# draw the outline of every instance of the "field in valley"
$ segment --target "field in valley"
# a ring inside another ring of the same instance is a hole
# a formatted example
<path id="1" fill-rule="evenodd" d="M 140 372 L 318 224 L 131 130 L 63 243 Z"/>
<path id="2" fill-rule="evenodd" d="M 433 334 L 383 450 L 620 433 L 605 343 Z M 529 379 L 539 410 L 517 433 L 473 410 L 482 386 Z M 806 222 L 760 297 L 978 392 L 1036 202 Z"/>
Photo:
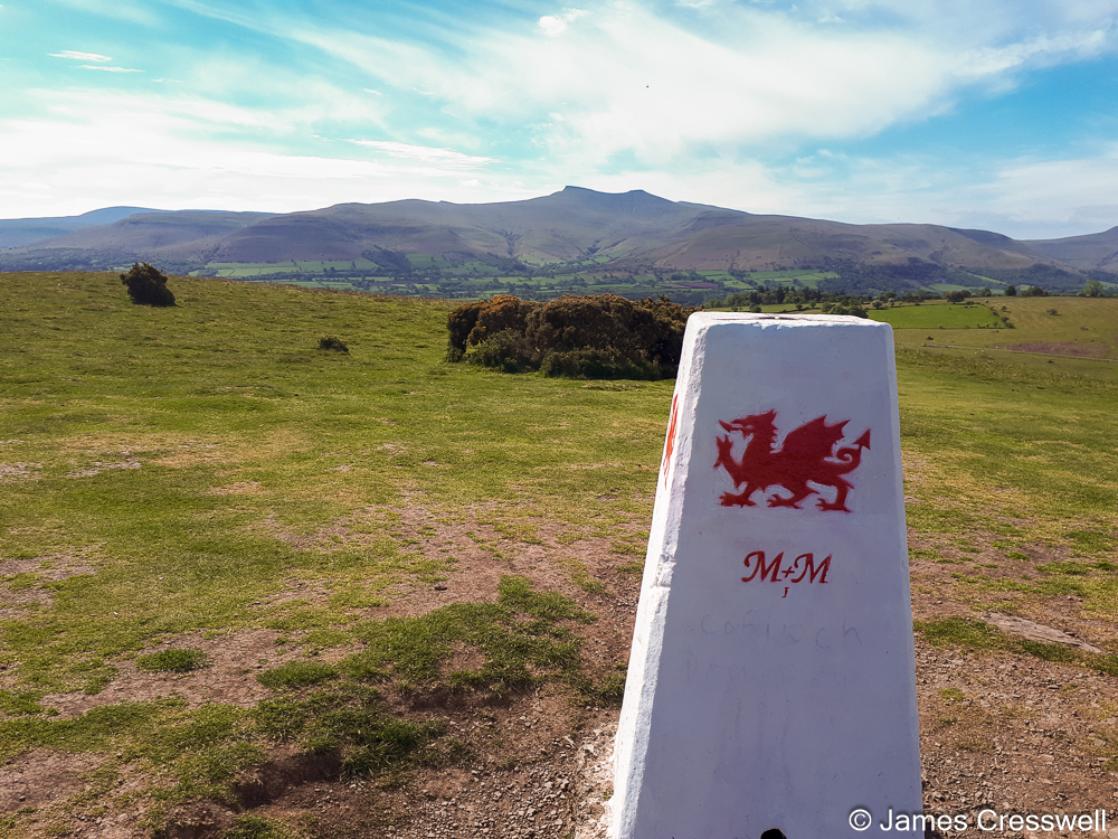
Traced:
<path id="1" fill-rule="evenodd" d="M 573 836 L 600 814 L 601 761 L 617 711 L 672 383 L 590 382 L 507 375 L 445 362 L 447 302 L 186 278 L 171 281 L 180 306 L 164 310 L 131 306 L 115 274 L 0 275 L 0 834 L 19 836 L 398 836 Z M 1118 806 L 1118 299 L 998 298 L 988 303 L 1015 327 L 998 329 L 991 309 L 933 304 L 874 312 L 896 326 L 927 808 L 941 813 L 991 806 L 1027 812 Z M 349 355 L 315 349 L 326 334 L 348 342 Z"/>

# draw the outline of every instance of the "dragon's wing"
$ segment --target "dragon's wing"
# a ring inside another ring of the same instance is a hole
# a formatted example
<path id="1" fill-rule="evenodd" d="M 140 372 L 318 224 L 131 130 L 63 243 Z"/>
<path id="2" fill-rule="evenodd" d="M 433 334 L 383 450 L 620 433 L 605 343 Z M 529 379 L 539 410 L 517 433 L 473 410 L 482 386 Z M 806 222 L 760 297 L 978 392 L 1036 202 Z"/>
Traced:
<path id="1" fill-rule="evenodd" d="M 782 456 L 795 460 L 818 461 L 831 456 L 834 447 L 843 437 L 843 430 L 848 421 L 828 425 L 825 415 L 816 418 L 791 431 L 786 437 L 780 452 Z"/>

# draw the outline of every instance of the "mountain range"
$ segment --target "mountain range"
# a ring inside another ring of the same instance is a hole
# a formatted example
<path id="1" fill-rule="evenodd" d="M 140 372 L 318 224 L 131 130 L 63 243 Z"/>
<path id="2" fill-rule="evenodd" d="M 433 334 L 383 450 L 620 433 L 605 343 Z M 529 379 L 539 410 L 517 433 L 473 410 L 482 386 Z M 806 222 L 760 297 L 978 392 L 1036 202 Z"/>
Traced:
<path id="1" fill-rule="evenodd" d="M 344 203 L 321 209 L 281 214 L 197 210 L 163 211 L 132 207 L 111 207 L 72 217 L 0 220 L 0 270 L 114 268 L 136 261 L 149 261 L 174 272 L 221 273 L 214 266 L 275 264 L 279 273 L 294 263 L 362 263 L 371 271 L 396 275 L 455 270 L 470 265 L 513 276 L 551 271 L 621 274 L 647 272 L 750 272 L 813 268 L 835 271 L 854 285 L 879 285 L 909 279 L 909 286 L 948 281 L 972 285 L 1023 282 L 1059 289 L 1079 288 L 1091 276 L 1118 283 L 1118 227 L 1096 234 L 1058 239 L 1021 241 L 994 232 L 926 224 L 854 224 L 792 216 L 757 214 L 696 203 L 671 201 L 640 190 L 611 194 L 572 186 L 550 195 L 520 201 L 474 204 L 409 199 L 374 204 Z"/>

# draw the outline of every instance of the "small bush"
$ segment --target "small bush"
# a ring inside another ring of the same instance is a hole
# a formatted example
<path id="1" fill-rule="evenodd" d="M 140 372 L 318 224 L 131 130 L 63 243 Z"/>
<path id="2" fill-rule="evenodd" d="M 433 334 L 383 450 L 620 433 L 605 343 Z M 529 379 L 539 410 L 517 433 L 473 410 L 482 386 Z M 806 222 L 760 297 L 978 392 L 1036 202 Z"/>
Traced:
<path id="1" fill-rule="evenodd" d="M 349 352 L 348 347 L 341 339 L 331 336 L 324 336 L 319 339 L 318 346 L 319 350 L 345 353 Z"/>
<path id="2" fill-rule="evenodd" d="M 523 335 L 512 329 L 506 329 L 495 333 L 469 349 L 465 356 L 468 361 L 512 373 L 536 369 L 537 363 Z"/>
<path id="3" fill-rule="evenodd" d="M 337 671 L 332 665 L 318 661 L 305 660 L 301 661 L 292 661 L 258 675 L 257 680 L 265 686 L 273 689 L 288 688 L 299 688 L 317 684 L 333 678 L 337 675 Z"/>
<path id="4" fill-rule="evenodd" d="M 851 301 L 823 304 L 820 309 L 821 313 L 828 314 L 851 316 L 863 318 L 868 318 L 868 313 L 865 307 L 859 303 Z"/>
<path id="5" fill-rule="evenodd" d="M 615 349 L 605 349 L 586 348 L 565 352 L 552 352 L 545 355 L 539 369 L 544 375 L 553 377 L 560 376 L 591 379 L 610 378 L 654 379 L 660 377 L 658 368 L 651 364 L 631 360 Z"/>
<path id="6" fill-rule="evenodd" d="M 171 648 L 139 657 L 136 662 L 140 669 L 156 672 L 171 672 L 182 673 L 194 671 L 207 666 L 208 660 L 205 654 L 200 650 L 185 648 Z"/>
<path id="7" fill-rule="evenodd" d="M 163 307 L 176 306 L 174 295 L 167 286 L 167 277 L 157 269 L 148 263 L 135 263 L 127 274 L 120 274 L 121 281 L 126 287 L 133 304 Z"/>
<path id="8" fill-rule="evenodd" d="M 566 296 L 545 303 L 522 300 L 510 295 L 499 295 L 489 300 L 465 304 L 452 312 L 448 319 L 449 343 L 447 356 L 450 361 L 466 361 L 509 372 L 542 371 L 545 375 L 590 378 L 664 378 L 674 376 L 678 367 L 686 321 L 692 311 L 665 299 L 634 301 L 614 295 Z"/>

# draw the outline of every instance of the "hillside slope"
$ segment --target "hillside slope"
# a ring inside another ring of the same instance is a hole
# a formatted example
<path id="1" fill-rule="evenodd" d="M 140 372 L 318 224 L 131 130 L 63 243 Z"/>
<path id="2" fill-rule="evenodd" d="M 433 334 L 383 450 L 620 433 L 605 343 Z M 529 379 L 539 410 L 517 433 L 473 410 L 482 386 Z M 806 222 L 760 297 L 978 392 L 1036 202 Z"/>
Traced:
<path id="1" fill-rule="evenodd" d="M 74 216 L 0 219 L 0 248 L 25 246 L 62 236 L 74 231 L 90 227 L 105 226 L 138 213 L 155 213 L 160 211 L 136 207 L 107 207 Z"/>
<path id="2" fill-rule="evenodd" d="M 1103 232 L 1081 236 L 1044 240 L 1033 240 L 1024 242 L 1031 250 L 1047 258 L 1060 261 L 1083 271 L 1105 271 L 1111 273 L 1118 273 L 1118 226 Z"/>
<path id="3" fill-rule="evenodd" d="M 224 240 L 231 234 L 252 223 L 268 218 L 267 213 L 194 210 L 131 213 L 113 223 L 82 227 L 23 248 L 15 248 L 0 252 L 0 268 L 8 261 L 14 266 L 109 267 L 135 261 L 159 261 L 176 268 L 204 265 Z"/>

